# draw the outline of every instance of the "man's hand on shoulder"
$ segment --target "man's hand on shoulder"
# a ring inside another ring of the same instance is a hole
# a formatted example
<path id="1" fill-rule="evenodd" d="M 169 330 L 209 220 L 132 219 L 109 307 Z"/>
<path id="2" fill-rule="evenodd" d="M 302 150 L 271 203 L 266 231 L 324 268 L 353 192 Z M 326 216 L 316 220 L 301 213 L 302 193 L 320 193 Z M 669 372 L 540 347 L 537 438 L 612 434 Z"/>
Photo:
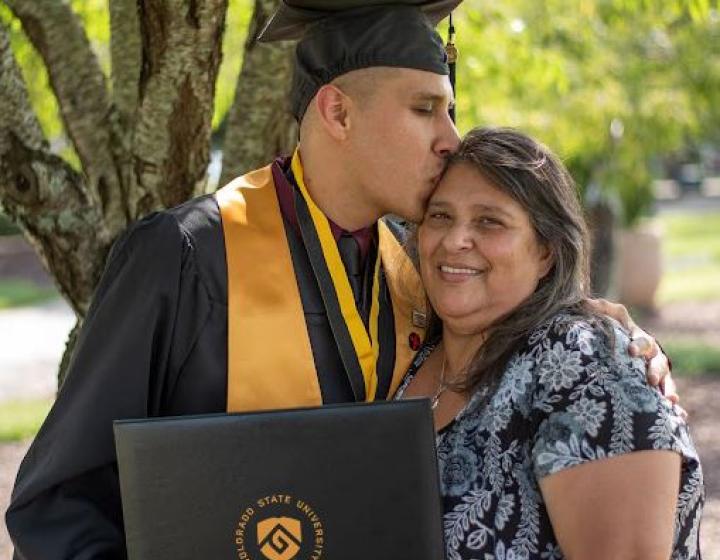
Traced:
<path id="1" fill-rule="evenodd" d="M 654 386 L 659 386 L 665 397 L 674 404 L 678 403 L 680 398 L 676 391 L 676 386 L 671 374 L 671 363 L 654 338 L 635 323 L 624 305 L 616 303 L 603 299 L 590 299 L 589 304 L 597 312 L 615 319 L 629 331 L 631 340 L 628 351 L 631 356 L 644 358 L 646 365 L 646 371 L 648 382 Z"/>

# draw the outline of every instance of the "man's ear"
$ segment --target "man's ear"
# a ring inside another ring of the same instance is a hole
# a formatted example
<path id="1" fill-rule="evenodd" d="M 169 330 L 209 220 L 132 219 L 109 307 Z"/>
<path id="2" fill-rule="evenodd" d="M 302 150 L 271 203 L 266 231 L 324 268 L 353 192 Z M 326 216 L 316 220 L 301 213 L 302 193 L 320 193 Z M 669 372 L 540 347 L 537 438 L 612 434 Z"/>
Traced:
<path id="1" fill-rule="evenodd" d="M 331 84 L 326 84 L 319 89 L 315 97 L 315 104 L 317 112 L 317 117 L 322 125 L 332 137 L 338 140 L 344 140 L 347 136 L 349 128 L 348 110 L 353 102 L 343 91 L 336 86 Z"/>

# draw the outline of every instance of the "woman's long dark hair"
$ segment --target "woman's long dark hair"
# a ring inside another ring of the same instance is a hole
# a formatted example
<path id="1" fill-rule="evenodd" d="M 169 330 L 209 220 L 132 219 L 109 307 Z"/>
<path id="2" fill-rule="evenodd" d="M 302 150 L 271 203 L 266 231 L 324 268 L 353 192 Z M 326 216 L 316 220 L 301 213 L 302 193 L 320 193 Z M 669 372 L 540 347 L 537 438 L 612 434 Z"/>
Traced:
<path id="1" fill-rule="evenodd" d="M 536 328 L 559 312 L 568 311 L 597 321 L 606 331 L 608 327 L 606 320 L 591 313 L 586 304 L 589 293 L 589 235 L 575 184 L 565 167 L 548 148 L 516 130 L 505 128 L 476 128 L 466 135 L 457 151 L 449 160 L 448 168 L 455 165 L 469 165 L 498 188 L 518 202 L 528 213 L 539 242 L 552 250 L 553 267 L 539 283 L 535 292 L 508 314 L 496 320 L 488 330 L 488 336 L 470 363 L 464 380 L 453 388 L 458 391 L 474 392 L 482 387 L 489 387 L 488 397 L 493 393 L 509 360 L 525 343 L 529 334 Z M 432 317 L 430 330 L 437 336 L 442 328 L 436 317 Z"/>

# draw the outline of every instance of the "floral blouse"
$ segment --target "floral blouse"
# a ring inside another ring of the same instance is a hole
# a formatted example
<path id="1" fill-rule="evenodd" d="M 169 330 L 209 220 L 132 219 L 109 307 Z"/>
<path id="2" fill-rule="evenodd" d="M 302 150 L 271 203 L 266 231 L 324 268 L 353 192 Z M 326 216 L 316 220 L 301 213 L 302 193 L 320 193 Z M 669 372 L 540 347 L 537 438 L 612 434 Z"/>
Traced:
<path id="1" fill-rule="evenodd" d="M 700 558 L 698 533 L 704 495 L 702 470 L 686 424 L 658 390 L 646 385 L 644 360 L 627 355 L 628 335 L 618 326 L 613 327 L 615 340 L 611 342 L 601 329 L 581 317 L 561 313 L 533 332 L 522 349 L 509 362 L 496 391 L 484 406 L 483 391 L 476 393 L 457 417 L 436 436 L 444 511 L 444 526 L 447 560 L 560 559 L 564 557 L 556 539 L 537 483 L 540 478 L 576 465 L 639 450 L 665 449 L 679 452 L 683 459 L 680 491 L 677 505 L 672 560 Z M 395 398 L 400 398 L 408 384 L 437 344 L 427 344 L 420 350 Z"/>

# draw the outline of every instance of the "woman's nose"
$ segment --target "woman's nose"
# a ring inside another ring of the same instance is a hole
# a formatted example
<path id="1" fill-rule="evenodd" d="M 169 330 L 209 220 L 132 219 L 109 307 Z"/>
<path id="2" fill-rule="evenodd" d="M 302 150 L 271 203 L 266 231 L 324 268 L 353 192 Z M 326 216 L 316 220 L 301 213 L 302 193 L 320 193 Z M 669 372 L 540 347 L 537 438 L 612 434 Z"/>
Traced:
<path id="1" fill-rule="evenodd" d="M 446 234 L 443 239 L 443 244 L 447 251 L 464 251 L 473 247 L 473 239 L 470 231 L 466 226 L 459 224 L 448 229 Z"/>

